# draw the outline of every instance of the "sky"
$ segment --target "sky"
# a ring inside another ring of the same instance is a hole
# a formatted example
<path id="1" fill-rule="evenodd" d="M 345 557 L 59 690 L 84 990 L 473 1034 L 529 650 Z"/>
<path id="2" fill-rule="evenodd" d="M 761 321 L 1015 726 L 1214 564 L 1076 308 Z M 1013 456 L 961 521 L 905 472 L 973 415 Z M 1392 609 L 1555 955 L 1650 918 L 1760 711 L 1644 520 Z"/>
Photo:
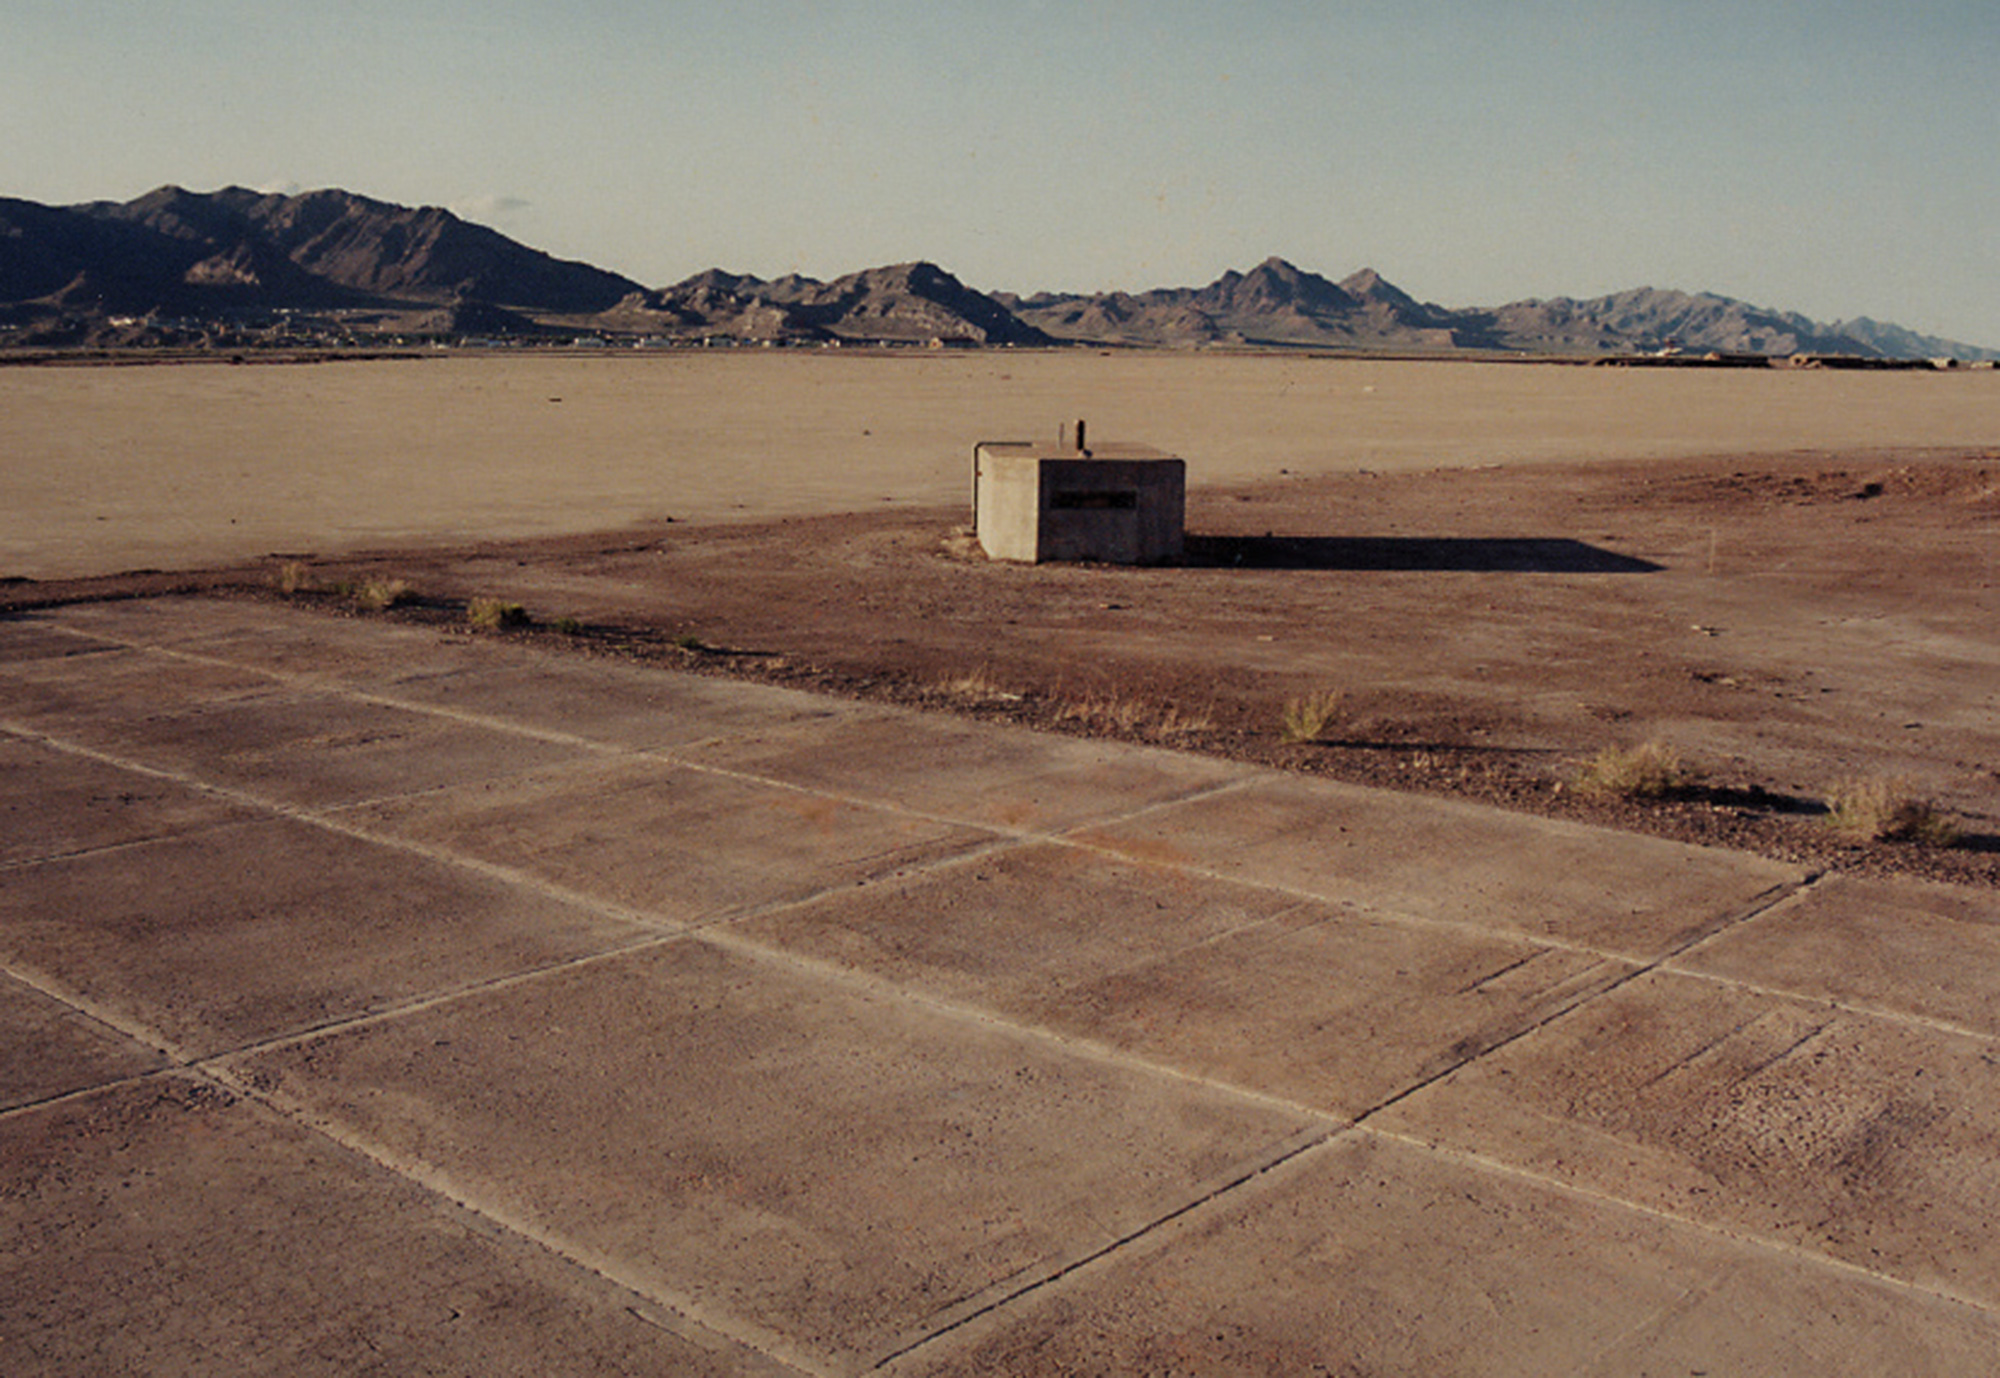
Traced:
<path id="1" fill-rule="evenodd" d="M 1368 266 L 1419 298 L 1458 307 L 1649 286 L 1713 292 L 1830 321 L 1865 315 L 1968 343 L 2000 347 L 2000 8 L 1996 0 L 1235 0 L 564 0 L 0 0 L 0 193 L 54 204 L 129 199 L 160 185 L 298 190 L 334 186 L 406 205 L 443 205 L 538 248 L 663 286 L 706 268 L 827 278 L 875 265 L 929 258 L 978 289 L 1083 291 L 1200 285 L 1275 255 L 1336 279 Z"/>

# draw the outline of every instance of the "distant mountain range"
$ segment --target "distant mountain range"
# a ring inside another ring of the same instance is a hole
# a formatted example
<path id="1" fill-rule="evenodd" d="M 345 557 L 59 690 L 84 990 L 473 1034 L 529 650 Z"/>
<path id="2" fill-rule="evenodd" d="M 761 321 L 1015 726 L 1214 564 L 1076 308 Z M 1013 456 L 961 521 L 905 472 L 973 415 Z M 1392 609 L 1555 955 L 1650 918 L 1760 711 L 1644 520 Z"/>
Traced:
<path id="1" fill-rule="evenodd" d="M 1451 308 L 1419 301 L 1367 268 L 1336 283 L 1276 257 L 1201 287 L 1161 288 L 1137 294 L 980 293 L 930 262 L 871 268 L 827 283 L 795 275 L 768 281 L 715 269 L 658 289 L 584 263 L 557 259 L 440 208 L 408 208 L 333 189 L 292 196 L 230 188 L 207 194 L 165 186 L 130 202 L 54 206 L 0 197 L 0 345 L 338 345 L 420 340 L 467 342 L 878 344 L 1304 349 L 1424 354 L 1483 353 L 1626 357 L 1821 356 L 1855 359 L 2000 359 L 1999 352 L 1864 319 L 1826 324 L 1718 296 L 1641 288 L 1598 298 L 1530 300 L 1494 307 Z"/>

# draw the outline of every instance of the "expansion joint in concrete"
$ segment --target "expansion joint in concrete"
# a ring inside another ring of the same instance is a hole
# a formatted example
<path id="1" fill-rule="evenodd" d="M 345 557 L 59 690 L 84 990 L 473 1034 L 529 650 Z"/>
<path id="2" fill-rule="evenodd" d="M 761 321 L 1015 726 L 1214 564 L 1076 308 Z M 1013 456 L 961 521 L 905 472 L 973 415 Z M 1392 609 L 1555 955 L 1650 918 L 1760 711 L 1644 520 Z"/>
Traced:
<path id="1" fill-rule="evenodd" d="M 1469 1051 L 1463 1056 L 1449 1061 L 1354 1116 L 1357 1126 L 1365 1127 L 1381 1113 L 1476 1062 L 1489 1057 L 1591 1003 L 1661 969 L 1671 959 L 1712 936 L 1745 923 L 1790 898 L 1802 887 L 1792 883 L 1771 887 L 1702 928 L 1698 935 L 1672 947 L 1668 952 L 1643 963 L 1629 964 L 1623 973 L 1610 967 L 1604 979 L 1581 988 L 1574 996 L 1503 1036 Z"/>
<path id="2" fill-rule="evenodd" d="M 937 1313 L 937 1322 L 923 1333 L 878 1356 L 868 1366 L 869 1371 L 882 1370 L 975 1321 L 1132 1249 L 1194 1214 L 1225 1200 L 1254 1182 L 1353 1130 L 1352 1122 L 1346 1121 L 1310 1128 L 1288 1138 L 1210 1187 L 1100 1246 L 1048 1264 L 1018 1280 L 1002 1284 L 999 1296 L 989 1289 Z"/>
<path id="3" fill-rule="evenodd" d="M 1621 1210 L 1798 1263 L 1864 1279 L 1885 1288 L 1962 1307 L 1985 1318 L 2000 1322 L 2000 1306 L 1952 1289 L 1924 1284 L 1871 1268 L 1773 1236 L 1728 1228 L 1715 1223 L 1592 1188 L 1574 1181 L 1486 1155 L 1445 1145 L 1432 1139 L 1371 1124 L 1355 1124 L 1355 1133 L 1421 1151 L 1467 1168 L 1524 1182 L 1555 1194 Z"/>

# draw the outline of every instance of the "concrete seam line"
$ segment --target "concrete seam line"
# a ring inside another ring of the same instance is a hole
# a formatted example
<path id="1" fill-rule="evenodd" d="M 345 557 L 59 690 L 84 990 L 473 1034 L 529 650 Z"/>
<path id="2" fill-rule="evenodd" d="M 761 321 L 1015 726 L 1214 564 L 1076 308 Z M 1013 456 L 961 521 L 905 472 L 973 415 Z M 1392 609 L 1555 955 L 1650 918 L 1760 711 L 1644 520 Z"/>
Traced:
<path id="1" fill-rule="evenodd" d="M 1718 986 L 1827 1008 L 1887 1023 L 1904 1025 L 1988 1044 L 2000 1043 L 2000 1032 L 1964 1025 L 1950 1020 L 1838 996 L 1818 995 L 1665 962 L 1660 969 L 1672 974 Z"/>
<path id="2" fill-rule="evenodd" d="M 1163 861 L 1124 851 L 1113 845 L 1073 835 L 1063 835 L 1050 839 L 1058 844 L 1125 863 L 1177 871 L 1200 879 L 1222 882 L 1283 896 L 1297 903 L 1315 903 L 1338 906 L 1399 926 L 1491 940 L 1496 937 L 1528 943 L 1545 950 L 1562 951 L 1599 960 L 1635 963 L 1644 960 L 1638 956 L 1517 929 L 1495 928 L 1458 920 L 1439 919 L 1373 903 L 1271 881 L 1252 879 L 1189 862 Z M 1098 825 L 1086 824 L 1080 827 L 1085 830 Z"/>
<path id="3" fill-rule="evenodd" d="M 1662 966 L 1767 912 L 1783 905 L 1813 888 L 1825 878 L 1823 872 L 1807 872 L 1801 880 L 1794 882 L 1779 882 L 1754 895 L 1742 906 L 1732 913 L 1727 911 L 1702 929 L 1698 930 L 1650 962 L 1648 966 Z"/>
<path id="4" fill-rule="evenodd" d="M 367 1026 L 454 1003 L 483 992 L 510 988 L 565 971 L 602 963 L 689 939 L 693 930 L 682 927 L 663 932 L 657 923 L 641 925 L 623 940 L 591 952 L 523 968 L 441 990 L 435 990 L 266 1038 L 198 1054 L 184 1047 L 151 1026 L 119 1014 L 71 989 L 65 982 L 41 972 L 11 964 L 0 965 L 0 972 L 75 1012 L 162 1055 L 173 1068 L 202 1068 L 222 1058 L 292 1046 L 319 1036 Z M 234 820 L 203 831 L 262 826 L 270 819 Z M 182 835 L 120 845 L 134 847 L 172 842 Z M 148 1072 L 106 1084 L 156 1075 Z M 308 818 L 290 821 L 314 822 Z"/>
<path id="5" fill-rule="evenodd" d="M 528 982 L 562 970 L 615 959 L 638 951 L 690 940 L 683 933 L 646 935 L 623 947 L 507 975 L 355 1016 L 197 1057 L 149 1027 L 100 1009 L 65 987 L 11 966 L 4 969 L 10 977 L 160 1054 L 170 1065 L 0 1110 L 0 1122 L 91 1097 L 117 1087 L 191 1076 L 261 1105 L 283 1119 L 321 1137 L 512 1235 L 608 1282 L 643 1303 L 683 1314 L 693 1324 L 806 1373 L 830 1372 L 798 1357 L 783 1358 L 784 1341 L 759 1330 L 702 1319 L 701 1308 L 689 1299 L 655 1295 L 581 1252 L 431 1180 L 432 1174 L 400 1166 L 391 1155 L 375 1151 L 359 1137 L 335 1132 L 301 1106 L 287 1107 L 237 1074 L 227 1060 L 293 1046 L 321 1037 L 399 1019 L 485 991 Z"/>
<path id="6" fill-rule="evenodd" d="M 0 728 L 18 732 L 52 749 L 162 780 L 258 810 L 271 818 L 281 819 L 405 853 L 446 866 L 464 869 L 503 883 L 527 889 L 557 901 L 631 923 L 655 932 L 669 924 L 678 932 L 684 926 L 662 917 L 564 887 L 506 866 L 390 834 L 376 832 L 340 820 L 335 814 L 363 806 L 366 801 L 317 809 L 292 805 L 232 786 L 217 784 L 186 773 L 158 767 L 0 720 Z"/>
<path id="7" fill-rule="evenodd" d="M 1619 975 L 1614 972 L 1600 985 L 1583 988 L 1539 1017 L 1532 1019 L 1489 1045 L 1466 1054 L 1417 1079 L 1355 1115 L 1356 1126 L 1365 1127 L 1371 1118 L 1451 1076 L 1462 1069 L 1527 1037 L 1635 978 L 1645 969 L 1641 968 Z"/>
<path id="8" fill-rule="evenodd" d="M 477 992 L 540 979 L 552 973 L 612 959 L 691 936 L 695 927 L 627 907 L 489 862 L 345 824 L 316 811 L 298 809 L 225 786 L 219 786 L 39 733 L 29 735 L 53 749 L 169 781 L 263 810 L 267 817 L 237 820 L 221 826 L 250 827 L 281 820 L 403 852 L 445 867 L 466 870 L 507 887 L 525 890 L 567 906 L 630 925 L 636 932 L 626 940 L 604 949 L 510 973 L 460 987 L 285 1035 L 289 1039 L 386 1018 L 459 999 Z M 168 1054 L 177 1065 L 191 1066 L 226 1053 L 195 1056 L 157 1036 L 133 1035 Z M 153 839 L 154 846 L 173 839 Z"/>
<path id="9" fill-rule="evenodd" d="M 1002 1013 L 901 986 L 869 972 L 802 955 L 712 926 L 687 934 L 686 938 L 851 991 L 922 1008 L 964 1023 L 1048 1047 L 1064 1055 L 1203 1088 L 1258 1106 L 1301 1116 L 1313 1121 L 1348 1123 L 1348 1118 L 1329 1115 L 1325 1110 L 1239 1084 L 1214 1079 L 1167 1064 L 1158 1063 L 1096 1040 L 1069 1036 L 1038 1025 L 1020 1023 Z"/>
<path id="10" fill-rule="evenodd" d="M 1403 1132 L 1381 1128 L 1371 1122 L 1382 1111 L 1583 1007 L 1649 974 L 1667 969 L 1671 955 L 1634 969 L 1575 1000 L 1495 1044 L 1453 1064 L 1355 1116 L 1354 1129 L 1564 1190 L 1571 1195 L 1608 1203 L 1733 1240 L 1756 1244 L 1795 1256 L 1810 1259 L 1969 1307 L 1984 1314 L 2000 1314 L 2000 1309 L 1952 1290 L 1924 1286 L 1762 1235 L 1731 1230 L 1605 1192 L 1592 1190 L 1467 1150 L 1447 1148 Z M 1675 950 L 1676 954 L 1781 905 L 1806 889 L 1811 882 L 1771 888 L 1716 930 L 1693 938 Z"/>
<path id="11" fill-rule="evenodd" d="M 58 978 L 38 970 L 9 963 L 0 968 L 8 976 L 25 986 L 123 1037 L 148 1047 L 176 1066 L 187 1066 L 197 1056 L 160 1030 L 140 1020 L 127 1017 L 82 994 Z"/>
<path id="12" fill-rule="evenodd" d="M 541 728 L 490 714 L 455 709 L 357 687 L 349 682 L 306 672 L 280 670 L 218 655 L 64 629 L 111 645 L 261 675 L 277 682 L 558 745 L 567 745 L 613 757 L 654 760 L 709 775 L 791 791 L 798 794 L 900 814 L 925 821 L 957 824 L 1033 839 L 1057 836 L 1040 830 L 1015 828 L 975 819 L 914 808 L 887 800 L 811 786 L 711 763 L 681 754 L 686 746 L 633 748 L 548 728 Z M 1137 811 L 1073 826 L 1100 826 L 1127 821 L 1159 807 L 1198 801 L 1211 795 L 1251 784 L 1269 774 L 1254 768 L 1235 767 L 1246 774 L 1216 786 L 1198 787 L 1186 794 L 1150 803 Z M 689 678 L 684 672 L 665 667 L 646 667 L 646 673 Z M 1134 751 L 1157 751 L 1161 748 L 1111 744 Z M 779 690 L 809 699 L 819 697 L 802 690 Z"/>
<path id="13" fill-rule="evenodd" d="M 1189 955 L 1222 945 L 1244 935 L 1272 929 L 1314 907 L 1305 901 L 1283 906 L 1260 918 L 1250 919 L 1171 950 L 1155 953 L 1113 969 L 1108 976 L 1126 976 L 1160 967 Z M 1339 905 L 1321 906 L 1336 911 L 1312 918 L 1290 930 L 1296 933 L 1322 927 L 1342 917 Z M 1532 960 L 1536 953 L 1522 961 Z"/>
<path id="14" fill-rule="evenodd" d="M 1592 1002 L 1662 968 L 1671 953 L 1642 964 L 1632 964 L 1626 959 L 1605 959 L 1631 968 L 1622 974 L 1616 974 L 1596 988 L 1585 987 L 1568 1000 L 1501 1039 L 1448 1064 L 1355 1115 L 1355 1125 L 1367 1128 L 1370 1118 L 1458 1072 L 1465 1067 L 1493 1055 Z M 1769 888 L 1722 922 L 1721 927 L 1733 927 L 1783 902 L 1800 887 L 1777 886 Z M 1681 951 L 1694 941 L 1673 950 Z"/>
<path id="15" fill-rule="evenodd" d="M 192 1068 L 187 1064 L 171 1063 L 145 1072 L 120 1077 L 10 1106 L 0 1110 L 0 1123 L 82 1101 L 101 1093 L 142 1085 L 148 1082 L 185 1074 Z"/>
<path id="16" fill-rule="evenodd" d="M 419 1160 L 402 1158 L 364 1136 L 290 1098 L 274 1096 L 222 1065 L 186 1069 L 229 1093 L 255 1103 L 281 1119 L 323 1139 L 489 1225 L 504 1235 L 524 1242 L 605 1281 L 637 1300 L 679 1315 L 695 1325 L 799 1371 L 818 1375 L 834 1373 L 805 1355 L 792 1353 L 784 1337 L 731 1316 L 715 1317 L 697 1300 L 661 1289 L 655 1291 L 630 1277 L 611 1259 L 535 1225 L 457 1185 L 446 1170 Z"/>
<path id="17" fill-rule="evenodd" d="M 692 935 L 678 932 L 635 935 L 631 940 L 609 948 L 520 969 L 452 987 L 430 991 L 350 1015 L 338 1017 L 206 1053 L 182 1065 L 206 1069 L 227 1059 L 296 1047 L 323 1037 L 335 1036 L 451 1006 L 489 993 L 508 990 L 565 973 L 622 959 L 689 941 Z"/>
<path id="18" fill-rule="evenodd" d="M 1717 926 L 1710 930 L 1696 935 L 1661 960 L 1671 963 L 1721 938 L 1747 919 L 1801 901 L 1808 895 L 1826 885 L 1833 878 L 1831 871 L 1808 872 L 1803 882 L 1795 886 L 1786 894 L 1761 907 L 1755 914 L 1746 915 L 1734 922 Z"/>
<path id="19" fill-rule="evenodd" d="M 930 859 L 913 861 L 908 866 L 849 882 L 836 882 L 799 895 L 777 897 L 722 909 L 698 919 L 687 921 L 683 928 L 690 933 L 706 933 L 812 905 L 835 896 L 867 893 L 897 883 L 924 880 L 957 867 L 974 865 L 1042 844 L 1036 839 L 1001 835 Z"/>
<path id="20" fill-rule="evenodd" d="M 608 960 L 760 913 L 807 904 L 831 893 L 847 893 L 852 886 L 824 887 L 809 894 L 748 911 L 712 915 L 699 924 L 679 924 L 556 885 L 506 867 L 343 823 L 321 811 L 297 809 L 238 790 L 146 765 L 36 732 L 32 736 L 51 748 L 181 784 L 260 809 L 270 815 L 366 843 L 390 847 L 442 865 L 466 869 L 505 885 L 525 889 L 565 904 L 634 925 L 646 936 L 609 949 L 503 976 L 346 1019 L 331 1021 L 315 1030 L 286 1034 L 288 1040 L 357 1025 L 460 999 L 477 992 L 542 979 L 551 973 Z M 735 936 L 715 944 L 773 959 L 769 950 Z M 990 850 L 1002 850 L 1024 844 L 996 837 Z M 923 1003 L 922 996 L 906 991 L 896 993 L 902 1000 Z M 183 1053 L 173 1059 L 185 1066 L 199 1060 Z M 896 879 L 886 875 L 865 882 L 872 887 Z M 932 864 L 944 864 L 961 859 L 955 854 Z M 241 820 L 236 826 L 250 826 L 266 820 Z M 1204 1082 L 1243 1095 L 1256 1094 Z M 823 975 L 841 970 L 828 966 Z"/>
<path id="21" fill-rule="evenodd" d="M 34 617 L 37 622 L 51 630 L 77 639 L 96 642 L 106 649 L 147 649 L 146 644 L 73 627 L 56 619 L 62 611 L 78 604 L 64 603 L 52 608 L 39 610 Z M 102 599 L 86 599 L 81 602 L 86 606 L 101 604 Z M 152 598 L 143 596 L 130 601 L 150 602 Z"/>
<path id="22" fill-rule="evenodd" d="M 1899 1290 L 1962 1306 L 1983 1316 L 2000 1317 L 2000 1305 L 1945 1288 L 1924 1284 L 1883 1272 L 1768 1235 L 1731 1228 L 1605 1192 L 1473 1151 L 1439 1144 L 1406 1132 L 1358 1123 L 1353 1127 L 1361 1134 L 1373 1136 L 1490 1173 L 1536 1184 L 1564 1196 L 1606 1205 L 1794 1260 L 1816 1264 L 1828 1269 L 1865 1278 Z"/>
<path id="23" fill-rule="evenodd" d="M 88 860 L 186 839 L 195 839 L 266 820 L 226 817 L 197 823 L 173 830 L 118 841 L 0 862 L 0 874 Z"/>
<path id="24" fill-rule="evenodd" d="M 276 671 L 206 654 L 127 643 L 130 647 L 195 662 L 239 669 L 361 701 L 561 745 L 571 745 L 613 758 L 652 761 L 716 777 L 926 822 L 965 828 L 1027 842 L 1066 842 L 1063 834 L 1015 827 L 912 808 L 886 800 L 809 786 L 684 758 L 666 750 L 630 749 L 568 734 L 524 726 L 503 718 L 436 707 L 361 690 L 340 682 L 292 672 Z M 380 803 L 377 798 L 316 809 L 298 809 L 242 791 L 151 767 L 72 744 L 62 744 L 106 762 L 149 773 L 366 840 L 397 846 L 418 855 L 485 870 L 497 877 L 540 888 L 552 897 L 580 902 L 574 893 L 520 872 L 338 822 L 331 815 Z M 1130 821 L 1159 809 L 1194 803 L 1245 788 L 1265 778 L 1268 772 L 1248 771 L 1241 775 L 1072 827 L 1110 826 Z M 450 784 L 383 798 L 409 798 L 451 790 Z M 28 735 L 54 746 L 59 741 L 29 729 Z M 622 915 L 637 922 L 658 923 L 629 911 Z M 726 921 L 738 916 L 725 913 L 702 922 Z"/>
<path id="25" fill-rule="evenodd" d="M 506 869 L 469 861 L 453 854 L 377 836 L 365 830 L 332 820 L 315 811 L 295 809 L 251 794 L 165 771 L 38 733 L 28 734 L 53 748 L 166 779 L 259 808 L 268 814 L 323 828 L 367 842 L 383 842 L 447 864 L 471 865 L 476 869 L 513 884 L 519 879 Z M 283 1038 L 244 1049 L 215 1054 L 196 1063 L 177 1058 L 192 1069 L 215 1078 L 234 1091 L 263 1103 L 277 1112 L 333 1139 L 354 1151 L 365 1152 L 359 1141 L 349 1142 L 345 1137 L 329 1134 L 327 1127 L 303 1120 L 303 1111 L 289 1112 L 228 1072 L 221 1059 L 246 1054 L 264 1047 L 291 1044 L 353 1027 L 407 1016 L 411 1011 L 462 998 L 481 989 L 531 980 L 545 974 L 544 970 L 528 973 L 514 973 L 496 980 L 387 1010 L 374 1011 L 351 1020 L 336 1021 L 312 1030 L 294 1031 Z M 1279 1100 L 1268 1100 L 1242 1088 L 1195 1078 L 1105 1050 L 1104 1058 L 1126 1069 L 1158 1076 L 1164 1074 L 1239 1098 L 1268 1104 L 1314 1120 L 1324 1120 L 1322 1113 Z M 1019 1036 L 1026 1036 L 1059 1048 L 1067 1055 L 1074 1056 L 1091 1051 L 1041 1030 L 1033 1030 L 971 1010 L 957 1009 L 907 992 L 884 987 L 869 987 L 890 994 L 903 1001 L 926 1004 Z M 596 1272 L 606 1271 L 551 1239 L 501 1218 L 498 1223 Z M 850 986 L 865 983 L 843 969 L 806 964 L 788 955 L 784 959 L 788 964 L 807 970 L 819 980 L 833 979 Z M 776 954 L 729 934 L 726 941 L 715 941 L 719 935 L 709 934 L 700 939 L 752 954 L 767 962 L 774 960 Z M 615 952 L 595 954 L 560 965 L 574 966 L 611 959 L 626 954 L 627 948 Z M 673 1298 L 657 1298 L 663 1305 L 687 1313 L 700 1324 L 703 1319 Z M 658 935 L 651 943 L 637 943 L 635 947 L 656 946 L 683 939 L 683 934 Z M 446 1191 L 438 1192 L 469 1210 L 479 1210 L 475 1204 Z M 1320 1138 L 1338 1131 L 1339 1126 L 1312 1131 Z M 740 1334 L 734 1326 L 714 1328 L 735 1338 Z M 1018 844 L 995 838 L 995 849 Z M 386 1168 L 394 1169 L 392 1162 L 368 1153 Z M 753 1347 L 770 1354 L 770 1345 L 753 1343 Z M 439 1190 L 436 1184 L 413 1178 L 431 1190 Z M 1185 1205 L 1161 1219 L 1169 1219 L 1187 1209 Z M 1052 840 L 1044 835 L 1030 834 L 1034 841 Z M 583 902 L 590 907 L 604 908 L 583 896 Z M 621 1285 L 629 1285 L 609 1273 L 605 1275 Z M 752 1343 L 751 1336 L 741 1335 L 744 1343 Z M 633 1288 L 639 1296 L 648 1296 L 646 1292 Z"/>
<path id="26" fill-rule="evenodd" d="M 1352 1122 L 1343 1122 L 1293 1135 L 1234 1175 L 1103 1245 L 1064 1260 L 1057 1260 L 1027 1281 L 944 1322 L 869 1362 L 868 1371 L 877 1371 L 959 1329 L 1026 1296 L 1058 1282 L 1162 1230 L 1355 1129 Z M 936 1314 L 950 1315 L 947 1308 Z"/>

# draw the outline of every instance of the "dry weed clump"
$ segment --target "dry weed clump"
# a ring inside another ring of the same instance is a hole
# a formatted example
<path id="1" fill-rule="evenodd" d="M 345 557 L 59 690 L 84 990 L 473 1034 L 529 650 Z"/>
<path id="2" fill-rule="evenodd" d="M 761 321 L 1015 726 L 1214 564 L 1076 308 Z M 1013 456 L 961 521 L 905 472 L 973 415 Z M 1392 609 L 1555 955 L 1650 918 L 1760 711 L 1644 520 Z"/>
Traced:
<path id="1" fill-rule="evenodd" d="M 1824 801 L 1828 809 L 1827 823 L 1835 830 L 1868 840 L 1913 842 L 1949 848 L 1961 839 L 1959 822 L 1933 801 L 1915 793 L 1907 780 L 1900 778 L 1871 778 L 1840 781 L 1827 792 Z"/>
<path id="2" fill-rule="evenodd" d="M 1056 704 L 1054 716 L 1058 723 L 1074 723 L 1087 730 L 1163 743 L 1179 742 L 1213 731 L 1214 722 L 1211 714 L 1185 710 L 1173 705 L 1154 705 L 1140 699 L 1106 694 L 1093 694 L 1078 698 L 1064 698 Z"/>
<path id="3" fill-rule="evenodd" d="M 306 565 L 299 561 L 288 561 L 280 568 L 275 581 L 278 591 L 286 596 L 315 591 L 318 587 L 318 582 Z"/>
<path id="4" fill-rule="evenodd" d="M 1216 728 L 1212 713 L 1184 710 L 1170 705 L 1162 708 L 1154 718 L 1148 730 L 1149 738 L 1158 743 L 1178 742 L 1210 733 Z"/>
<path id="5" fill-rule="evenodd" d="M 1677 750 L 1656 740 L 1628 748 L 1605 748 L 1580 766 L 1573 782 L 1580 793 L 1591 796 L 1613 795 L 1631 799 L 1657 799 L 1672 795 L 1695 783 L 1700 774 L 1684 762 Z"/>
<path id="6" fill-rule="evenodd" d="M 469 600 L 467 607 L 468 622 L 476 629 L 499 630 L 528 626 L 530 619 L 523 605 L 496 597 L 476 596 Z"/>
<path id="7" fill-rule="evenodd" d="M 1321 741 L 1344 699 L 1344 692 L 1334 689 L 1327 689 L 1288 699 L 1281 714 L 1280 735 L 1284 742 L 1292 744 L 1306 744 Z"/>
<path id="8" fill-rule="evenodd" d="M 1088 729 L 1128 734 L 1133 733 L 1149 714 L 1146 706 L 1139 701 L 1107 694 L 1093 694 L 1080 698 L 1064 698 L 1056 706 L 1055 717 L 1058 722 L 1077 724 Z"/>
<path id="9" fill-rule="evenodd" d="M 366 610 L 381 611 L 414 601 L 416 594 L 408 582 L 398 578 L 371 578 L 361 583 L 354 593 L 355 604 Z"/>
<path id="10" fill-rule="evenodd" d="M 984 670 L 980 670 L 938 681 L 931 686 L 934 693 L 953 702 L 968 704 L 1021 701 L 1023 695 L 1007 691 Z"/>

